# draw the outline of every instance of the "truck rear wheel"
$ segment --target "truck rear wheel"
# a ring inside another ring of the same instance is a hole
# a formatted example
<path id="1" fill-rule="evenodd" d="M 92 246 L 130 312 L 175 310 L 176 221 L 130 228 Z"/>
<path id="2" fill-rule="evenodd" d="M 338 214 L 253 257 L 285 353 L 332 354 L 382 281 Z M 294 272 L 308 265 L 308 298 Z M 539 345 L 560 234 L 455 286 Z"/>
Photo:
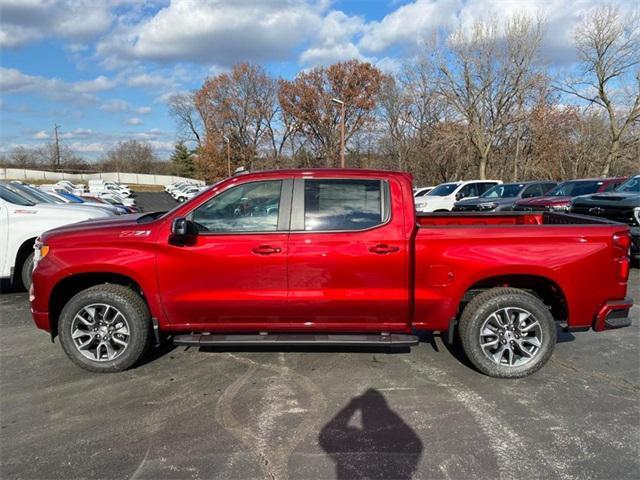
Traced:
<path id="1" fill-rule="evenodd" d="M 460 319 L 459 332 L 463 348 L 468 358 L 477 369 L 488 376 L 506 378 L 517 378 L 529 375 L 541 368 L 550 359 L 555 346 L 557 335 L 555 322 L 550 312 L 540 299 L 522 290 L 514 288 L 493 288 L 474 297 L 466 306 Z"/>
<path id="2" fill-rule="evenodd" d="M 59 338 L 64 351 L 73 362 L 87 370 L 98 373 L 123 371 L 138 361 L 148 349 L 151 339 L 151 327 L 150 314 L 145 302 L 136 292 L 124 286 L 111 284 L 101 284 L 79 292 L 66 304 L 61 313 L 58 328 Z"/>

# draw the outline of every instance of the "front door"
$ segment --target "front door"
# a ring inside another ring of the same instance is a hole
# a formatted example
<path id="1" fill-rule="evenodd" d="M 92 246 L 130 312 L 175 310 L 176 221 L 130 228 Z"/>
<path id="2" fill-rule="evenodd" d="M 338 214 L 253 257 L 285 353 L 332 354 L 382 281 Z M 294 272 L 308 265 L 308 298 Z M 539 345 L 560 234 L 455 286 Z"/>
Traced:
<path id="1" fill-rule="evenodd" d="M 159 286 L 165 311 L 172 325 L 193 326 L 194 330 L 212 328 L 219 330 L 265 330 L 265 323 L 279 324 L 286 316 L 287 289 L 286 264 L 289 214 L 292 180 L 266 180 L 237 184 L 219 193 L 190 213 L 186 218 L 197 231 L 190 241 L 179 244 L 168 238 L 159 240 L 158 253 L 158 270 Z"/>
<path id="2" fill-rule="evenodd" d="M 409 280 L 407 242 L 403 228 L 402 207 L 393 209 L 390 198 L 403 198 L 400 185 L 394 182 L 380 179 L 297 179 L 294 190 L 289 248 L 289 313 L 291 320 L 303 329 L 319 331 L 383 331 L 400 330 L 406 327 L 409 311 Z"/>

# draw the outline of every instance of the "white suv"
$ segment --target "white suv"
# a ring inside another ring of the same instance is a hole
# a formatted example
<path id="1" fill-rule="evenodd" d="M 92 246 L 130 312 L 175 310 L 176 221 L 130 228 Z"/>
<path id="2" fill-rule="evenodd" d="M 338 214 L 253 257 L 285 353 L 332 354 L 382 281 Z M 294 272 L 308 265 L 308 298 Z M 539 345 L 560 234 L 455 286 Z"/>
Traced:
<path id="1" fill-rule="evenodd" d="M 472 180 L 470 181 L 450 182 L 441 184 L 436 187 L 425 195 L 415 198 L 415 207 L 418 212 L 435 212 L 452 211 L 455 202 L 467 198 L 474 198 L 479 196 L 492 187 L 503 182 L 498 180 Z"/>

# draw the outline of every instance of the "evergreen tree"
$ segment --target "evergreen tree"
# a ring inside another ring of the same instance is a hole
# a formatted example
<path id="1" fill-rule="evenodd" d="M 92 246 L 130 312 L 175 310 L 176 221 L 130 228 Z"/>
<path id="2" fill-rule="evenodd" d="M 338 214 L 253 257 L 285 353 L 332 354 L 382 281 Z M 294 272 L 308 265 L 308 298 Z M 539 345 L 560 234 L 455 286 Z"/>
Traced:
<path id="1" fill-rule="evenodd" d="M 171 158 L 175 173 L 180 176 L 189 177 L 194 177 L 194 169 L 193 156 L 184 143 L 185 142 L 178 142 L 175 146 L 175 148 Z"/>

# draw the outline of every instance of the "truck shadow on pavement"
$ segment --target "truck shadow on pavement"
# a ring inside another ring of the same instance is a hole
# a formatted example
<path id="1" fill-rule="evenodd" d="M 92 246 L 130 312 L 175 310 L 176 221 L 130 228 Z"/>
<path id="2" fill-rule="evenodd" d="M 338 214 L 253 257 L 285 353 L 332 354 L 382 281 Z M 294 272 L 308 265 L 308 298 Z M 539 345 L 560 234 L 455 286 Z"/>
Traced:
<path id="1" fill-rule="evenodd" d="M 411 479 L 416 469 L 423 451 L 423 443 L 413 429 L 403 421 L 401 417 L 390 408 L 384 396 L 376 389 L 369 389 L 362 395 L 354 398 L 323 427 L 318 438 L 320 447 L 329 455 L 336 465 L 336 479 L 372 478 L 387 479 Z"/>

